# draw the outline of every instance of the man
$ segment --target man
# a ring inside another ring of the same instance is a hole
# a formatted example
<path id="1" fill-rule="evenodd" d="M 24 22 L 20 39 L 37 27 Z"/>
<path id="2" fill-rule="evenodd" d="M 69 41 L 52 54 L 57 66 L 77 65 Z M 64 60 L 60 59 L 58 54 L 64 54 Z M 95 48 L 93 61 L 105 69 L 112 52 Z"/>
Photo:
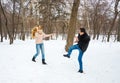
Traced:
<path id="1" fill-rule="evenodd" d="M 82 61 L 82 57 L 84 53 L 88 47 L 89 41 L 90 41 L 90 37 L 88 35 L 85 30 L 85 28 L 80 28 L 79 33 L 77 38 L 76 36 L 76 41 L 74 41 L 78 43 L 76 44 L 71 46 L 68 51 L 68 54 L 62 55 L 65 57 L 70 58 L 70 56 L 73 50 L 78 49 L 79 51 L 78 61 L 79 63 L 79 71 L 77 72 L 83 73 L 83 66 Z"/>

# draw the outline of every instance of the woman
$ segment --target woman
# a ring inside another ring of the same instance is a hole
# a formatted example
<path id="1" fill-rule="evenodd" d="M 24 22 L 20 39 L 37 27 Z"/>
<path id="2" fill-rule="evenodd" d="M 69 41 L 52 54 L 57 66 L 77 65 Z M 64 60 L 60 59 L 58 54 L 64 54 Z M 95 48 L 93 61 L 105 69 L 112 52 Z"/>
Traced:
<path id="1" fill-rule="evenodd" d="M 34 27 L 32 30 L 32 38 L 36 39 L 35 40 L 36 46 L 36 54 L 33 56 L 32 61 L 35 62 L 36 62 L 35 58 L 39 55 L 41 49 L 42 59 L 42 64 L 46 64 L 45 60 L 45 56 L 44 49 L 43 39 L 47 37 L 51 37 L 53 35 L 51 34 L 45 34 L 43 31 L 41 26 L 36 26 L 38 27 Z"/>

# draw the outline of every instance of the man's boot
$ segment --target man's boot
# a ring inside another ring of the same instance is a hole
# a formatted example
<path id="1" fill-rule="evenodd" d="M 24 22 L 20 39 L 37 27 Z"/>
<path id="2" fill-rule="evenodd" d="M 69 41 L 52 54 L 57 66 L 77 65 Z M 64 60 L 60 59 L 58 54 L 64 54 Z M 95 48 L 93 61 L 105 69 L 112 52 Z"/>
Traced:
<path id="1" fill-rule="evenodd" d="M 42 64 L 46 65 L 47 63 L 46 64 L 45 59 L 42 59 Z"/>
<path id="2" fill-rule="evenodd" d="M 69 54 L 65 54 L 62 56 L 69 58 L 71 57 L 67 55 Z"/>
<path id="3" fill-rule="evenodd" d="M 77 72 L 82 73 L 83 73 L 83 70 L 80 70 Z"/>

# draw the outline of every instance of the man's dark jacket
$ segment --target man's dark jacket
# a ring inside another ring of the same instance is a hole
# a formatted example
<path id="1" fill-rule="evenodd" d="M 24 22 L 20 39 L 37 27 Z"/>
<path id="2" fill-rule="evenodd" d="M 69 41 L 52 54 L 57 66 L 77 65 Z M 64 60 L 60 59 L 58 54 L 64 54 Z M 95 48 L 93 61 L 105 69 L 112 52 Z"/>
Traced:
<path id="1" fill-rule="evenodd" d="M 84 52 L 85 52 L 88 47 L 90 39 L 90 38 L 87 33 L 85 33 L 82 35 L 78 34 L 78 41 L 79 39 L 78 44 L 79 46 L 83 53 Z"/>

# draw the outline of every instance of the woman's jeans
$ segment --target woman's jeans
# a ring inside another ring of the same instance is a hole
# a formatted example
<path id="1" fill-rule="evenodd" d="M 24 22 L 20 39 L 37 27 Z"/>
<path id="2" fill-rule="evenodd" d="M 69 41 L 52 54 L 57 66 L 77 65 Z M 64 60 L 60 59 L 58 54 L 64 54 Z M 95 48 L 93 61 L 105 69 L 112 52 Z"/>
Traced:
<path id="1" fill-rule="evenodd" d="M 42 59 L 45 59 L 44 46 L 44 44 L 42 43 L 40 44 L 36 44 L 36 54 L 34 55 L 35 59 L 39 54 L 41 49 Z"/>
<path id="2" fill-rule="evenodd" d="M 83 52 L 82 51 L 76 43 L 75 45 L 73 45 L 69 48 L 68 52 L 68 56 L 70 56 L 72 52 L 72 50 L 78 49 L 79 53 L 78 59 L 80 71 L 81 69 L 83 72 L 83 67 L 82 60 Z"/>

